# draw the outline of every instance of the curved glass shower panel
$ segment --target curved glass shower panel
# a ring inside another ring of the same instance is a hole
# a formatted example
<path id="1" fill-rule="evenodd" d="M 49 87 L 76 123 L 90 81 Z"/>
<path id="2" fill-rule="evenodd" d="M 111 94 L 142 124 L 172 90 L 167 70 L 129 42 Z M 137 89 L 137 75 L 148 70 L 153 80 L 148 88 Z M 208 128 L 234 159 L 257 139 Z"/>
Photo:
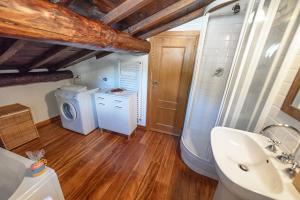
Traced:
<path id="1" fill-rule="evenodd" d="M 237 103 L 239 94 L 242 90 L 242 82 L 247 77 L 245 77 L 250 65 L 246 65 L 245 63 L 250 62 L 251 57 L 248 58 L 243 56 L 238 56 L 236 62 L 233 67 L 235 67 L 232 74 L 230 79 L 232 80 L 228 85 L 227 91 L 224 98 L 224 104 L 222 109 L 224 109 L 220 111 L 220 122 L 224 122 L 223 126 L 229 126 L 233 116 L 231 113 L 233 113 L 235 108 L 233 105 Z M 238 51 L 239 55 L 243 55 L 249 52 L 253 52 L 255 47 L 255 43 L 252 43 L 252 39 L 257 40 L 257 39 L 262 28 L 263 24 L 262 16 L 265 16 L 265 14 L 269 8 L 270 4 L 270 0 L 266 1 L 265 0 L 262 4 L 261 0 L 256 0 L 254 3 L 253 8 L 248 19 L 246 28 L 244 36 L 242 39 L 241 49 Z M 241 80 L 241 84 L 235 84 L 235 80 Z M 227 94 L 233 94 L 235 91 L 235 96 L 231 96 Z M 227 112 L 221 112 L 226 110 L 226 108 L 228 108 Z M 239 67 L 242 65 L 246 67 L 243 68 Z M 261 20 L 254 20 L 259 19 Z"/>
<path id="2" fill-rule="evenodd" d="M 256 96 L 257 102 L 255 106 L 252 105 L 253 110 L 250 118 L 250 122 L 248 123 L 247 130 L 254 131 L 259 118 L 266 102 L 273 85 L 287 52 L 291 42 L 300 22 L 300 16 L 299 11 L 296 17 L 297 18 L 294 24 L 289 24 L 289 20 L 295 12 L 297 2 L 296 0 L 291 2 L 290 0 L 288 4 L 287 1 L 282 1 L 279 7 L 278 12 L 272 26 L 263 55 L 261 56 L 258 68 L 255 75 L 258 78 L 252 84 L 249 90 L 252 96 Z M 263 86 L 261 90 L 257 90 L 257 85 L 260 84 Z M 245 102 L 245 104 L 250 104 L 249 102 Z M 265 76 L 261 75 L 264 74 Z"/>
<path id="3" fill-rule="evenodd" d="M 239 59 L 242 60 L 240 67 L 234 72 L 240 74 L 236 81 L 231 83 L 231 87 L 234 87 L 233 92 L 229 100 L 226 114 L 224 118 L 223 125 L 243 130 L 252 131 L 254 130 L 273 84 L 276 78 L 291 41 L 299 24 L 299 7 L 300 3 L 296 0 L 285 1 L 283 0 L 276 0 L 269 2 L 271 1 L 260 2 L 260 6 L 262 6 L 263 10 L 260 15 L 259 12 L 254 19 L 255 23 L 262 24 L 255 27 L 253 26 L 251 31 L 256 36 L 251 38 L 251 32 L 249 37 L 248 42 L 244 44 L 246 47 L 244 52 L 240 52 Z M 250 51 L 247 51 L 247 47 L 249 47 Z"/>
<path id="4" fill-rule="evenodd" d="M 206 166 L 206 170 L 209 171 L 208 167 L 214 172 L 210 144 L 210 134 L 211 130 L 215 125 L 219 110 L 230 71 L 233 59 L 236 49 L 247 9 L 248 4 L 247 0 L 240 1 L 241 10 L 239 14 L 234 14 L 232 10 L 233 5 L 225 7 L 209 15 L 206 32 L 200 35 L 205 38 L 202 55 L 200 60 L 200 64 L 195 68 L 188 108 L 187 109 L 186 119 L 181 140 L 186 149 L 192 154 L 197 157 L 202 164 Z"/>

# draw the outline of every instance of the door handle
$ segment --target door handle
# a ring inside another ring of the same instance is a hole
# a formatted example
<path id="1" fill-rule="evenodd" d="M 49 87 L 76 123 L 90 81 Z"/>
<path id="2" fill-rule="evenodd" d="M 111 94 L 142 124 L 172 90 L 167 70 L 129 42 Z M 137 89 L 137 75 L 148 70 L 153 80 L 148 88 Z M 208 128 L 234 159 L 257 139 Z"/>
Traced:
<path id="1" fill-rule="evenodd" d="M 159 84 L 159 82 L 157 81 L 153 81 L 152 84 L 154 86 L 158 86 Z"/>

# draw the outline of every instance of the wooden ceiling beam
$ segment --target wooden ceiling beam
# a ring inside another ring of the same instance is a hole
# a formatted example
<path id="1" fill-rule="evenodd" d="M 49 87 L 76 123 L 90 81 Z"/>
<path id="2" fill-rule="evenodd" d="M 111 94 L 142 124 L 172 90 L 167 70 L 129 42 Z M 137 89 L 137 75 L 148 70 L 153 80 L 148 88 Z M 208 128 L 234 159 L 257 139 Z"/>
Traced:
<path id="1" fill-rule="evenodd" d="M 51 3 L 47 1 L 25 0 L 4 0 L 0 2 L 0 35 L 7 37 L 40 41 L 57 44 L 93 50 L 99 50 L 114 51 L 118 52 L 122 51 L 137 52 L 143 52 L 148 53 L 150 50 L 150 43 L 133 37 L 128 34 L 120 32 L 100 22 L 94 20 L 90 20 L 62 6 Z"/>
<path id="2" fill-rule="evenodd" d="M 171 22 L 159 27 L 148 32 L 144 34 L 139 36 L 139 38 L 141 38 L 145 39 L 149 38 L 158 34 L 176 27 L 186 23 L 203 15 L 205 10 L 206 9 L 203 8 L 199 9 L 175 20 Z"/>
<path id="3" fill-rule="evenodd" d="M 90 0 L 90 2 L 91 2 L 97 6 L 97 8 L 98 6 L 100 10 L 106 13 L 107 13 L 113 9 L 114 8 L 118 6 L 118 1 L 116 2 L 115 0 L 111 1 L 113 0 Z"/>
<path id="4" fill-rule="evenodd" d="M 99 59 L 108 55 L 112 54 L 112 52 L 101 52 L 97 54 L 96 55 L 96 59 Z"/>
<path id="5" fill-rule="evenodd" d="M 0 65 L 1 65 L 7 61 L 11 58 L 19 51 L 25 46 L 26 42 L 26 41 L 17 40 L 1 55 L 0 56 Z"/>
<path id="6" fill-rule="evenodd" d="M 104 16 L 103 16 L 101 20 L 105 23 L 109 25 L 118 22 L 132 14 L 143 7 L 150 3 L 153 0 L 127 0 L 121 4 L 108 13 Z"/>
<path id="7" fill-rule="evenodd" d="M 144 39 L 145 39 L 149 38 L 158 34 L 176 27 L 186 23 L 188 22 L 204 15 L 207 7 L 203 7 L 190 13 L 171 22 L 159 27 L 152 30 L 139 36 L 139 38 Z M 222 8 L 237 1 L 238 0 L 233 0 L 231 1 L 226 2 L 222 4 L 221 4 L 212 10 L 209 10 L 209 12 L 212 12 Z M 96 59 L 99 59 L 109 54 L 103 54 L 103 52 L 100 52 L 100 53 L 96 55 Z M 205 2 L 208 4 L 209 1 Z"/>
<path id="8" fill-rule="evenodd" d="M 68 8 L 77 13 L 87 18 L 101 21 L 99 20 L 106 14 L 99 10 L 97 6 L 93 4 L 89 1 L 77 0 L 73 0 L 73 2 L 69 4 Z"/>
<path id="9" fill-rule="evenodd" d="M 92 51 L 94 52 L 87 53 L 83 56 L 78 56 L 77 59 L 75 59 L 71 62 L 66 65 L 65 65 L 60 68 L 65 68 L 70 66 L 75 65 L 81 62 L 89 59 L 95 57 L 97 53 L 102 52 L 100 51 Z"/>
<path id="10" fill-rule="evenodd" d="M 159 27 L 152 30 L 139 36 L 139 38 L 144 39 L 146 39 L 156 35 L 160 33 L 176 27 L 186 23 L 188 22 L 204 15 L 206 11 L 207 7 L 208 6 L 201 8 L 190 13 L 171 22 Z M 209 10 L 209 12 L 212 12 L 219 9 L 224 7 L 228 5 L 237 1 L 238 0 L 233 0 L 231 1 L 226 2 L 222 4 L 221 4 L 212 10 Z M 96 59 L 99 59 L 110 54 L 109 52 L 101 52 L 96 54 Z M 209 0 L 204 3 L 207 5 L 212 1 Z"/>
<path id="11" fill-rule="evenodd" d="M 201 4 L 201 1 L 197 0 L 181 0 L 176 3 L 175 3 L 160 11 L 150 16 L 145 19 L 134 25 L 133 25 L 123 32 L 126 32 L 132 35 L 151 27 L 157 25 L 162 22 L 173 17 L 184 9 L 186 9 L 191 6 L 196 4 L 197 3 Z"/>
<path id="12" fill-rule="evenodd" d="M 54 46 L 56 47 L 51 48 L 42 55 L 37 59 L 35 60 L 30 64 L 29 63 L 29 67 L 25 68 L 24 71 L 21 68 L 21 71 L 25 72 L 30 71 L 30 70 L 38 68 L 46 64 L 52 60 L 53 60 L 59 56 L 72 49 L 74 48 L 72 47 L 58 46 Z"/>
<path id="13" fill-rule="evenodd" d="M 53 3 L 68 7 L 73 1 L 74 0 L 48 0 L 52 3 Z"/>
<path id="14" fill-rule="evenodd" d="M 93 57 L 98 53 L 101 51 L 95 51 L 89 50 L 83 49 L 85 50 L 81 50 L 77 53 L 76 53 L 63 61 L 64 62 L 59 63 L 54 66 L 49 68 L 50 71 L 55 71 L 61 68 L 65 68 L 83 61 Z"/>
<path id="15" fill-rule="evenodd" d="M 73 74 L 72 71 L 66 70 L 66 71 L 46 72 L 38 72 L 18 73 L 0 73 L 0 87 L 3 87 L 17 85 L 21 85 L 33 83 L 42 82 L 50 82 L 73 78 Z"/>
<path id="16" fill-rule="evenodd" d="M 176 27 L 186 23 L 188 22 L 204 15 L 207 7 L 203 7 L 190 13 L 171 22 L 154 29 L 146 33 L 139 36 L 139 38 L 144 39 L 145 39 L 149 38 L 158 34 Z M 209 12 L 212 12 L 222 8 L 237 1 L 238 0 L 232 0 L 227 2 L 226 2 L 217 6 L 217 7 L 212 10 L 209 10 Z"/>

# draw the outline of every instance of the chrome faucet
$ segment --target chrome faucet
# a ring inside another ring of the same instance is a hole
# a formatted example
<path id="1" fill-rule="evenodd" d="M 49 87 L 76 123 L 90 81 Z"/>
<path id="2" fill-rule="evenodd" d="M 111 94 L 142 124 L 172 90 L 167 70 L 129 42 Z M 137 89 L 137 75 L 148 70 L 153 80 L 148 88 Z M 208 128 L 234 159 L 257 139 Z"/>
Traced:
<path id="1" fill-rule="evenodd" d="M 300 167 L 299 163 L 295 160 L 294 160 L 289 164 L 292 164 L 292 166 L 286 169 L 286 172 L 290 178 L 294 178 L 296 174 L 296 169 L 299 168 L 300 168 Z"/>
<path id="2" fill-rule="evenodd" d="M 276 156 L 277 160 L 281 161 L 282 163 L 291 164 L 292 166 L 286 169 L 286 172 L 290 178 L 293 178 L 294 177 L 296 173 L 296 169 L 300 167 L 299 163 L 295 160 L 295 156 L 297 152 L 298 152 L 300 147 L 300 143 L 298 142 L 297 146 L 294 152 L 292 153 L 284 153 L 284 152 L 280 155 L 278 155 Z M 269 129 L 269 128 L 278 127 L 282 127 L 290 129 L 296 132 L 299 136 L 300 138 L 300 131 L 296 128 L 292 126 L 285 124 L 275 124 L 267 126 L 260 131 L 261 134 L 265 134 L 265 131 Z M 265 148 L 274 153 L 278 152 L 276 146 L 279 146 L 280 142 L 279 140 L 269 138 L 269 142 L 271 142 L 272 143 Z"/>
<path id="3" fill-rule="evenodd" d="M 274 153 L 278 152 L 277 151 L 277 145 L 278 147 L 280 143 L 281 145 L 281 142 L 275 139 L 269 138 L 268 142 L 272 143 L 271 144 L 267 146 L 266 145 L 266 149 Z"/>

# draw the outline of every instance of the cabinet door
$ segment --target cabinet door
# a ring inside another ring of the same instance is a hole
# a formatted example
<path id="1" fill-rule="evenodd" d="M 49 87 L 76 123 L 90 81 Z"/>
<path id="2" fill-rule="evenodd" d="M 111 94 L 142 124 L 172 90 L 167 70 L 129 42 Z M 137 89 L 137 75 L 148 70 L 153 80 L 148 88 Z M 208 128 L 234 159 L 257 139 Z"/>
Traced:
<path id="1" fill-rule="evenodd" d="M 97 95 L 99 96 L 95 96 L 96 108 L 97 108 L 98 122 L 100 128 L 102 128 L 119 133 L 125 134 L 128 135 L 130 134 L 129 113 L 129 103 L 128 98 L 118 97 L 117 97 L 113 95 Z"/>
<path id="2" fill-rule="evenodd" d="M 96 103 L 96 104 L 98 120 L 99 128 L 109 129 L 111 124 L 113 120 L 112 112 L 110 110 L 110 104 L 99 102 Z"/>
<path id="3" fill-rule="evenodd" d="M 127 106 L 121 105 L 113 105 L 112 110 L 113 113 L 115 113 L 114 116 L 114 122 L 113 131 L 124 134 L 129 135 L 129 127 L 128 104 Z"/>

